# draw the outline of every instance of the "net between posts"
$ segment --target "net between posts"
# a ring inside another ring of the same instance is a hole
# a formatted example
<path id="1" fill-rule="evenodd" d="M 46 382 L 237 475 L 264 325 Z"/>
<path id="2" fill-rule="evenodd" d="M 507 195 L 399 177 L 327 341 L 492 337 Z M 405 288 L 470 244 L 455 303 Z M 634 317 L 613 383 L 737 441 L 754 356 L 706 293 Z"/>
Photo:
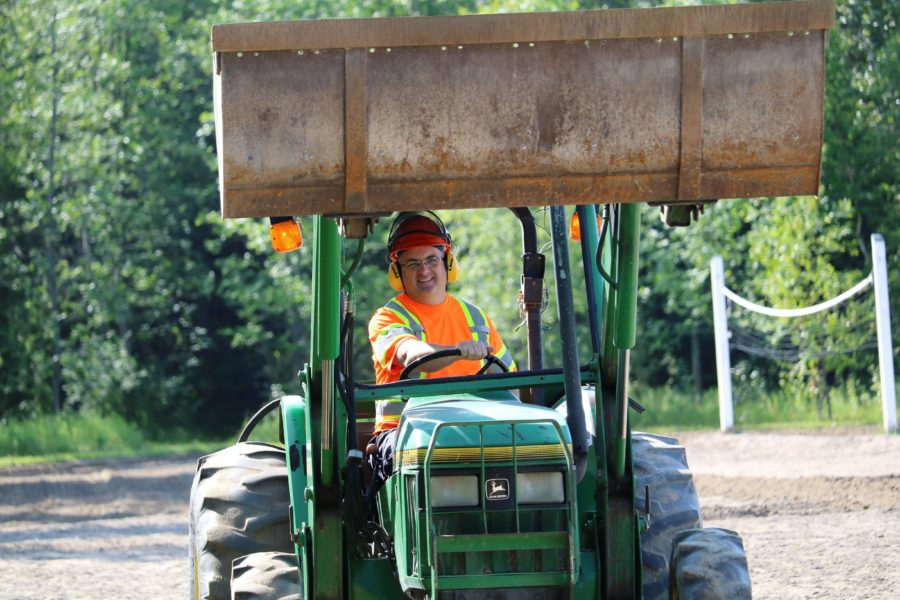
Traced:
<path id="1" fill-rule="evenodd" d="M 740 296 L 725 286 L 722 257 L 714 256 L 710 263 L 720 421 L 722 432 L 734 429 L 731 349 L 744 354 L 743 361 L 733 370 L 744 384 L 740 387 L 748 394 L 769 393 L 773 382 L 795 399 L 815 395 L 821 418 L 823 398 L 831 410 L 828 389 L 840 380 L 848 386 L 847 392 L 858 399 L 859 383 L 866 397 L 877 388 L 881 397 L 885 432 L 898 431 L 887 276 L 887 262 L 884 241 L 880 234 L 872 234 L 873 271 L 851 288 L 831 299 L 806 308 L 782 309 L 762 306 Z M 862 355 L 865 351 L 877 348 L 877 361 Z M 862 294 L 871 287 L 872 293 Z"/>
<path id="2" fill-rule="evenodd" d="M 761 306 L 737 295 L 730 289 L 723 287 L 730 335 L 729 348 L 748 355 L 781 362 L 790 363 L 858 353 L 877 349 L 877 340 L 874 322 L 874 296 L 871 292 L 872 279 L 870 275 L 848 290 L 832 299 L 813 306 L 796 309 L 780 309 Z"/>

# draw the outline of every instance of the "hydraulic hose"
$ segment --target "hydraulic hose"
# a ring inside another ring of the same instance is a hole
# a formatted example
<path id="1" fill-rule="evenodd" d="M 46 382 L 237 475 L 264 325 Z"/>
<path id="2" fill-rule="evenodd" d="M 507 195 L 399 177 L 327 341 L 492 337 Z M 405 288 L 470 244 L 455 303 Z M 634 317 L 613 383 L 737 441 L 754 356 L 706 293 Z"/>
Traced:
<path id="1" fill-rule="evenodd" d="M 588 292 L 588 309 L 592 350 L 595 355 L 599 355 L 601 350 L 600 332 L 598 314 L 599 309 L 602 305 L 602 301 L 598 296 L 594 277 L 599 275 L 593 249 L 598 247 L 598 236 L 596 226 L 596 208 L 592 205 L 580 205 L 575 208 L 579 218 L 581 233 L 582 260 L 585 280 L 585 286 Z"/>
<path id="2" fill-rule="evenodd" d="M 583 477 L 586 470 L 586 461 L 589 445 L 582 400 L 582 394 L 573 295 L 568 247 L 568 233 L 564 206 L 554 206 L 550 208 L 552 245 L 553 249 L 558 315 L 560 326 L 563 359 L 564 385 L 567 407 L 567 422 L 572 437 L 574 461 L 579 482 Z"/>

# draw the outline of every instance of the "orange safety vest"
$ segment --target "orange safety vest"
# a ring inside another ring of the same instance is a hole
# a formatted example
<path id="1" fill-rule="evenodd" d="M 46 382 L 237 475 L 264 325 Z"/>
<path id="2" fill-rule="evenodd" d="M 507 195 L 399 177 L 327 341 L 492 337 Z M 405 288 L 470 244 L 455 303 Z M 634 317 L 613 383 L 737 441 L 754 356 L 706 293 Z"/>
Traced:
<path id="1" fill-rule="evenodd" d="M 398 335 L 407 335 L 411 332 L 420 341 L 427 342 L 427 336 L 424 326 L 411 310 L 404 306 L 399 297 L 394 297 L 383 307 L 395 314 L 404 326 L 395 334 L 389 333 L 380 337 L 373 344 L 373 349 L 377 355 L 382 355 Z M 451 296 L 459 305 L 466 319 L 473 340 L 489 344 L 490 328 L 486 314 L 478 307 L 464 300 Z M 376 418 L 374 432 L 378 433 L 398 426 L 405 403 L 398 400 L 377 400 L 376 405 Z M 513 368 L 514 362 L 511 355 L 505 345 L 497 351 L 496 356 L 509 367 Z M 420 371 L 419 378 L 426 378 L 428 374 Z"/>

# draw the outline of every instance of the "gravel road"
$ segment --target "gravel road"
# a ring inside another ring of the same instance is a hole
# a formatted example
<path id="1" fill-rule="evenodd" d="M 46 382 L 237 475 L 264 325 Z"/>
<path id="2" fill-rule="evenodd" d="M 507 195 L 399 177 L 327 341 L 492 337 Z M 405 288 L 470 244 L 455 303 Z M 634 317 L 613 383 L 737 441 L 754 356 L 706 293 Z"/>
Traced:
<path id="1" fill-rule="evenodd" d="M 861 598 L 894 599 L 900 596 L 900 436 L 888 436 L 871 429 L 821 433 L 693 433 L 678 435 L 685 444 L 699 491 L 706 525 L 733 529 L 741 533 L 748 554 L 755 599 Z M 160 459 L 82 462 L 2 469 L 0 477 L 0 599 L 178 599 L 188 597 L 187 506 L 196 455 Z"/>

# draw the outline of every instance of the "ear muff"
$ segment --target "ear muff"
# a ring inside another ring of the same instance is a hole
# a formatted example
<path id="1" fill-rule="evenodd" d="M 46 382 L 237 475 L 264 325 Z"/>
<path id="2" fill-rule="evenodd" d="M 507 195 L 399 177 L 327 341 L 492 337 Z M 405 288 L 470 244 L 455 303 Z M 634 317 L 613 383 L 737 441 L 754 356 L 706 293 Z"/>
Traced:
<path id="1" fill-rule="evenodd" d="M 388 276 L 390 287 L 396 291 L 400 291 L 404 290 L 402 281 L 398 264 L 395 262 L 391 262 L 389 266 Z"/>
<path id="2" fill-rule="evenodd" d="M 453 252 L 447 252 L 445 256 L 445 263 L 447 270 L 447 281 L 450 283 L 456 282 L 460 274 L 459 264 Z"/>

